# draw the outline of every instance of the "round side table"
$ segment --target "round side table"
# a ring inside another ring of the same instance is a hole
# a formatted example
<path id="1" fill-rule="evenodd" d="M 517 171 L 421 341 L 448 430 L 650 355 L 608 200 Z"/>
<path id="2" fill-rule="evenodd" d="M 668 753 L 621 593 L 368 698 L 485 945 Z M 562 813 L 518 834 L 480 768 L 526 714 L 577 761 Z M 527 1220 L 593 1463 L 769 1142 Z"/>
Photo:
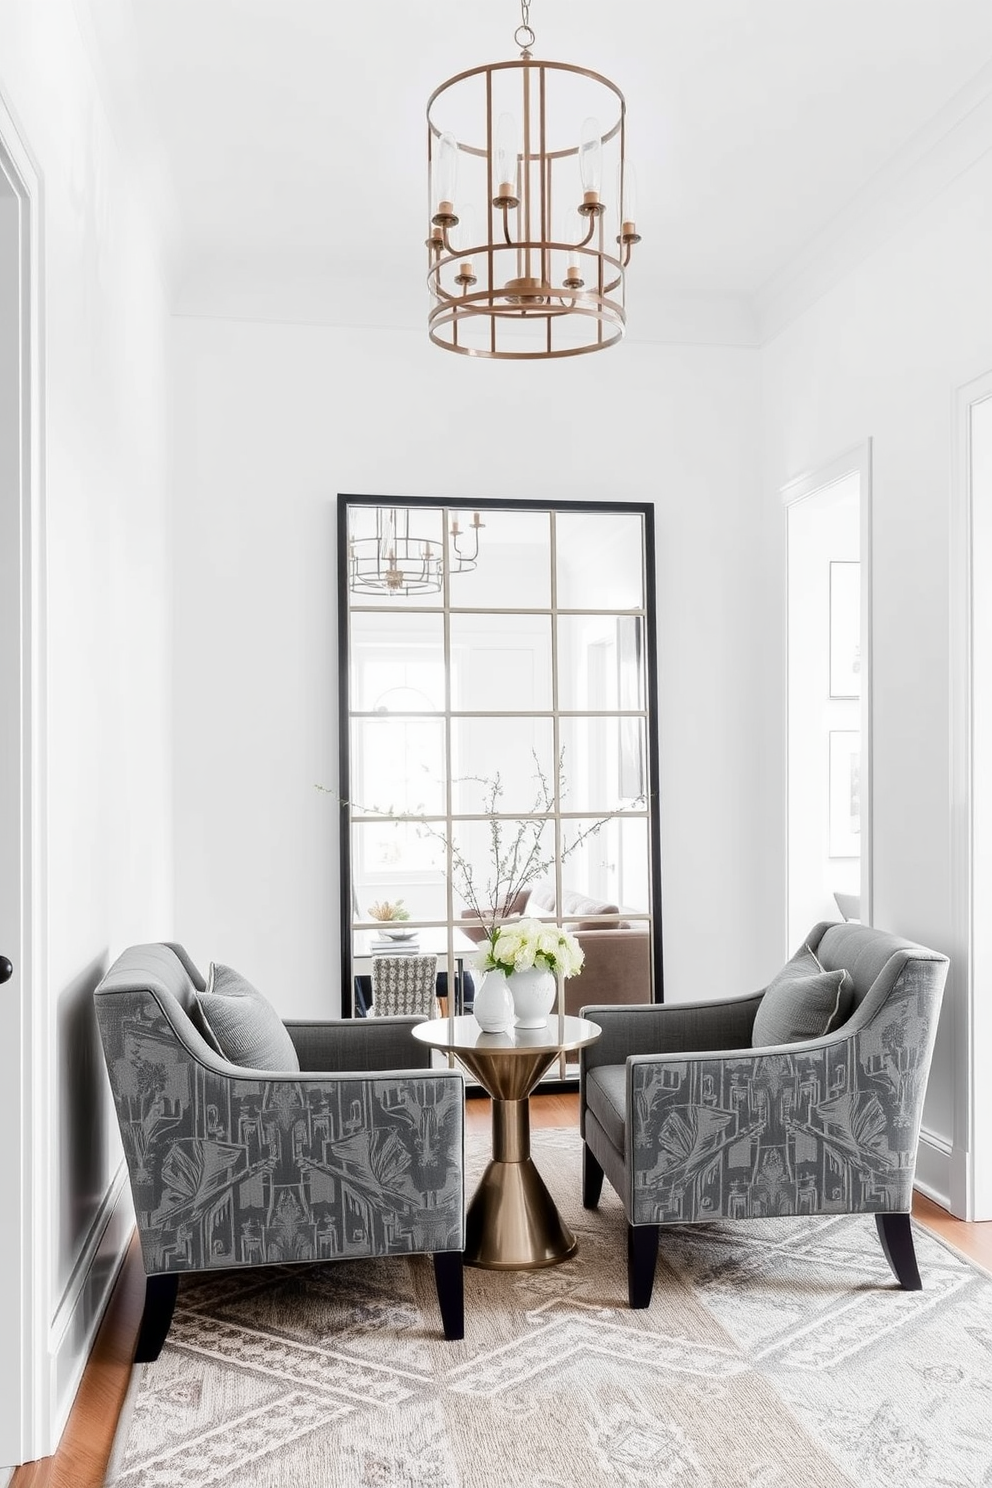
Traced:
<path id="1" fill-rule="evenodd" d="M 453 1053 L 468 1072 L 474 1076 L 492 1098 L 492 1157 L 467 1209 L 465 1263 L 491 1269 L 534 1269 L 559 1263 L 575 1252 L 577 1242 L 559 1215 L 554 1202 L 530 1155 L 529 1094 L 562 1052 L 576 1050 L 593 1043 L 602 1032 L 598 1025 L 582 1018 L 551 1014 L 544 1029 L 513 1029 L 497 1034 L 484 1032 L 472 1014 L 417 1024 L 412 1035 L 433 1048 Z"/>

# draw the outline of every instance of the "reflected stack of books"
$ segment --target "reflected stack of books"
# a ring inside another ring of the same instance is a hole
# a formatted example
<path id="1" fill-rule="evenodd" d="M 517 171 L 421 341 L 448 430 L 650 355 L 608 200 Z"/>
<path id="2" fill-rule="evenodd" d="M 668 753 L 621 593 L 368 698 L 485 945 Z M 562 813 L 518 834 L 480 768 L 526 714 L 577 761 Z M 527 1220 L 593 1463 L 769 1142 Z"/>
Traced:
<path id="1" fill-rule="evenodd" d="M 411 931 L 400 935 L 387 933 L 376 935 L 372 938 L 370 947 L 372 955 L 384 955 L 419 954 L 419 941 L 417 932 Z"/>

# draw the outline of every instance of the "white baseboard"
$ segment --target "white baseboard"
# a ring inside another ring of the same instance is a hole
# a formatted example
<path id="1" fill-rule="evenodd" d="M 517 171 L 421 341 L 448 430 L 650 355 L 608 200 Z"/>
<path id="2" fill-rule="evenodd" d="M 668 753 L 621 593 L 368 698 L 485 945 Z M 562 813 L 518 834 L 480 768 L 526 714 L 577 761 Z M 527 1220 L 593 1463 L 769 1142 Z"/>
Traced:
<path id="1" fill-rule="evenodd" d="M 915 1187 L 927 1197 L 945 1209 L 952 1210 L 952 1174 L 955 1163 L 955 1156 L 952 1144 L 938 1134 L 922 1129 L 920 1134 L 915 1177 Z"/>
<path id="2" fill-rule="evenodd" d="M 134 1214 L 126 1167 L 122 1161 L 95 1217 L 54 1316 L 49 1334 L 52 1450 L 61 1436 L 134 1228 Z"/>

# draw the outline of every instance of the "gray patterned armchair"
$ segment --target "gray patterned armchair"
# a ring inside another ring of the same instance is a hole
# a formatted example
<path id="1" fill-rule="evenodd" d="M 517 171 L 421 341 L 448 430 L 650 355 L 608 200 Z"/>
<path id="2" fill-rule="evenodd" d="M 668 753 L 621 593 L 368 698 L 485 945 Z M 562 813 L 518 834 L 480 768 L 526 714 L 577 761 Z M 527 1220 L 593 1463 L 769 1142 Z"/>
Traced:
<path id="1" fill-rule="evenodd" d="M 129 947 L 116 961 L 95 991 L 96 1010 L 126 1157 L 146 1274 L 146 1299 L 136 1359 L 156 1359 L 167 1334 L 181 1274 L 210 1269 L 431 1253 L 445 1337 L 463 1337 L 462 1253 L 464 1245 L 463 1149 L 465 1104 L 460 1073 L 429 1068 L 430 1050 L 409 1035 L 417 1017 L 285 1024 L 300 1070 L 247 1069 L 222 1057 L 198 999 L 205 981 L 179 945 L 153 944 Z"/>
<path id="2" fill-rule="evenodd" d="M 752 1029 L 766 990 L 749 997 L 697 1004 L 583 1008 L 583 1014 L 601 1026 L 603 1036 L 581 1054 L 580 1120 L 584 1140 L 583 1201 L 588 1209 L 598 1204 L 604 1173 L 624 1203 L 628 1238 L 628 1295 L 633 1309 L 650 1303 L 660 1225 L 808 1214 L 874 1213 L 884 1253 L 903 1288 L 920 1288 L 909 1216 L 922 1110 L 948 959 L 903 939 L 861 925 L 820 923 L 789 965 L 810 958 L 825 973 L 840 973 L 852 1008 L 836 1030 L 800 1042 L 753 1049 Z"/>

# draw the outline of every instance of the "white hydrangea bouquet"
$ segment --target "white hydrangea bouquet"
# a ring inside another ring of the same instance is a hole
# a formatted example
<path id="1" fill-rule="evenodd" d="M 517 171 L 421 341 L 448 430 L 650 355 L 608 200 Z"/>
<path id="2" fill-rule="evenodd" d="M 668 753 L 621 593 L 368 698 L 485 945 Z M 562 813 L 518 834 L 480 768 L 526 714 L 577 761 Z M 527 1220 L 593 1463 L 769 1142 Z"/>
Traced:
<path id="1" fill-rule="evenodd" d="M 534 918 L 524 918 L 495 927 L 472 964 L 479 970 L 499 970 L 509 975 L 533 969 L 550 972 L 567 978 L 580 974 L 585 955 L 575 936 L 567 931 Z"/>

